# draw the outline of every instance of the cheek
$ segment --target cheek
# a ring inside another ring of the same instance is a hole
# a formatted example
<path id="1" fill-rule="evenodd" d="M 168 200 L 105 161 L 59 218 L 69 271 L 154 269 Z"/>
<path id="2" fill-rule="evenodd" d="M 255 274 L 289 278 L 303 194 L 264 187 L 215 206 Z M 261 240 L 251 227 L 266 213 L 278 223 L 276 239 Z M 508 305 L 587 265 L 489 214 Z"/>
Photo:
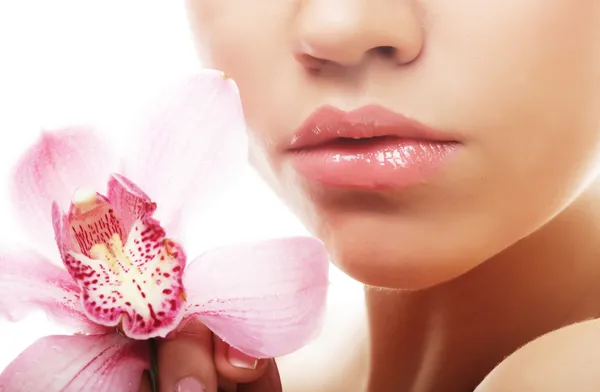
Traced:
<path id="1" fill-rule="evenodd" d="M 446 123 L 464 133 L 471 143 L 472 165 L 481 167 L 477 181 L 473 180 L 480 203 L 491 203 L 500 214 L 504 214 L 510 204 L 530 208 L 522 199 L 536 200 L 548 219 L 580 192 L 597 172 L 600 138 L 600 2 L 572 2 L 565 0 L 496 1 L 487 3 L 471 1 L 469 7 L 456 7 L 440 1 L 432 0 L 430 5 L 439 11 L 429 19 L 429 44 L 421 76 L 430 75 L 431 97 L 436 88 L 439 107 L 433 110 Z"/>
<path id="2" fill-rule="evenodd" d="M 289 89 L 289 85 L 282 83 L 292 77 L 295 61 L 291 54 L 291 20 L 293 13 L 288 1 L 256 0 L 252 1 L 242 0 L 189 0 L 190 10 L 195 36 L 201 56 L 205 60 L 203 65 L 224 71 L 234 79 L 239 86 L 249 122 L 254 129 L 259 130 L 263 128 L 251 123 L 254 117 L 263 117 L 253 113 L 263 111 Z"/>

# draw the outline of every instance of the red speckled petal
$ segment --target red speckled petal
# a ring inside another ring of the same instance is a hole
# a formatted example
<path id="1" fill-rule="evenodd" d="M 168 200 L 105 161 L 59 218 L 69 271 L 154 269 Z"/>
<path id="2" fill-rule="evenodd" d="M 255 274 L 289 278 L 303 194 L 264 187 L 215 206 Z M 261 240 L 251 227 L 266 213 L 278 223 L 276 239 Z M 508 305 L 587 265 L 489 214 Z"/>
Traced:
<path id="1" fill-rule="evenodd" d="M 125 231 L 120 219 L 115 213 L 114 209 L 108 199 L 98 194 L 94 194 L 94 200 L 81 207 L 72 204 L 67 219 L 67 228 L 70 229 L 71 239 L 70 243 L 67 243 L 69 250 L 89 256 L 92 247 L 98 244 L 104 244 L 109 242 L 114 235 L 124 239 Z M 67 265 L 67 269 L 73 266 Z"/>
<path id="2" fill-rule="evenodd" d="M 184 315 L 185 296 L 182 281 L 182 275 L 185 264 L 185 255 L 179 245 L 165 239 L 151 246 L 158 245 L 155 256 L 148 260 L 144 259 L 144 254 L 132 249 L 134 241 L 139 241 L 144 245 L 143 234 L 147 229 L 140 223 L 134 226 L 135 233 L 130 234 L 130 242 L 123 248 L 120 242 L 112 242 L 103 248 L 99 247 L 92 251 L 92 259 L 80 254 L 72 254 L 73 258 L 87 269 L 95 273 L 91 276 L 84 276 L 79 282 L 84 293 L 84 307 L 89 318 L 102 325 L 111 326 L 117 325 L 122 321 L 123 332 L 129 337 L 136 339 L 146 339 L 160 336 L 164 337 L 177 327 Z"/>
<path id="3" fill-rule="evenodd" d="M 183 220 L 194 210 L 204 207 L 245 168 L 247 157 L 247 140 L 245 123 L 238 90 L 234 81 L 224 76 L 222 72 L 211 70 L 204 70 L 186 78 L 162 95 L 156 105 L 152 106 L 147 121 L 139 128 L 138 139 L 133 143 L 138 149 L 125 157 L 124 174 L 138 185 L 158 204 L 157 217 L 172 237 L 181 234 L 175 231 Z"/>
<path id="4" fill-rule="evenodd" d="M 294 352 L 311 341 L 319 332 L 325 308 L 328 283 L 328 258 L 321 243 L 312 238 L 286 238 L 217 249 L 206 253 L 190 264 L 185 276 L 189 307 L 186 312 L 186 316 L 196 316 L 217 335 L 234 347 L 254 357 L 278 357 Z"/>
<path id="5" fill-rule="evenodd" d="M 53 132 L 44 132 L 39 140 L 24 153 L 14 170 L 11 189 L 16 210 L 19 214 L 18 220 L 27 228 L 31 239 L 46 255 L 56 254 L 56 245 L 52 236 L 51 221 L 51 207 L 54 201 L 64 210 L 68 207 L 71 198 L 76 189 L 81 187 L 99 190 L 104 189 L 109 175 L 117 163 L 102 141 L 87 128 L 71 128 Z"/>
<path id="6" fill-rule="evenodd" d="M 150 368 L 147 342 L 132 341 L 116 334 L 102 335 L 51 336 L 40 339 L 18 356 L 0 375 L 0 391 L 13 392 L 81 392 L 85 391 L 104 392 L 138 392 L 143 371 Z"/>
<path id="7" fill-rule="evenodd" d="M 41 308 L 54 320 L 62 325 L 73 327 L 77 332 L 94 333 L 106 331 L 104 327 L 92 323 L 85 314 L 80 297 L 80 290 L 65 270 L 61 269 L 37 253 L 20 251 L 5 251 L 0 254 L 0 314 L 6 316 L 12 321 L 17 321 L 23 318 L 31 311 Z"/>
<path id="8" fill-rule="evenodd" d="M 153 203 L 141 203 L 137 187 L 124 187 L 123 179 L 115 177 L 110 184 L 110 194 L 115 197 L 116 208 L 100 195 L 73 206 L 68 217 L 63 219 L 65 225 L 61 229 L 61 219 L 56 217 L 57 239 L 61 246 L 64 262 L 72 276 L 82 289 L 85 312 L 92 321 L 107 326 L 121 325 L 124 333 L 131 338 L 144 339 L 166 335 L 174 329 L 183 317 L 185 298 L 182 277 L 186 261 L 186 254 L 179 245 L 165 237 L 165 231 L 151 215 L 154 208 Z M 142 217 L 132 222 L 130 232 L 125 236 L 121 234 L 120 212 L 126 212 L 127 218 Z M 140 205 L 151 206 L 145 211 Z M 116 223 L 110 223 L 113 216 Z"/>
<path id="9" fill-rule="evenodd" d="M 126 234 L 130 232 L 134 223 L 139 220 L 146 220 L 150 219 L 156 210 L 157 206 L 141 189 L 131 181 L 125 177 L 114 173 L 109 180 L 107 193 L 110 201 L 121 221 Z"/>

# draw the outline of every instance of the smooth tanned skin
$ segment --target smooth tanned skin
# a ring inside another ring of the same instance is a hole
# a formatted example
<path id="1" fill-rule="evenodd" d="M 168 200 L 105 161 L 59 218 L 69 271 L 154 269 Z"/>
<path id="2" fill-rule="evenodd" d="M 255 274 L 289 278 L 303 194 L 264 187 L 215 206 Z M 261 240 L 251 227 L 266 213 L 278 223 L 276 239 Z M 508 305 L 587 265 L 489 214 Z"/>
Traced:
<path id="1" fill-rule="evenodd" d="M 600 194 L 597 181 L 600 153 L 600 2 L 589 0 L 466 0 L 458 2 L 439 0 L 188 0 L 190 19 L 202 64 L 225 71 L 239 84 L 252 142 L 250 157 L 257 170 L 289 206 L 326 245 L 337 266 L 371 288 L 366 288 L 370 328 L 368 354 L 370 365 L 361 375 L 351 371 L 337 383 L 344 391 L 470 392 L 509 355 L 477 391 L 554 391 L 563 379 L 573 391 L 600 389 L 597 342 L 600 331 L 597 321 L 556 329 L 600 316 Z M 372 103 L 382 105 L 443 131 L 459 135 L 463 146 L 458 156 L 435 177 L 414 188 L 387 192 L 364 192 L 324 189 L 304 181 L 293 169 L 288 156 L 277 149 L 316 108 L 327 103 L 348 110 Z M 303 386 L 289 386 L 285 391 L 308 390 Z M 545 337 L 519 350 L 524 345 L 549 332 Z"/>

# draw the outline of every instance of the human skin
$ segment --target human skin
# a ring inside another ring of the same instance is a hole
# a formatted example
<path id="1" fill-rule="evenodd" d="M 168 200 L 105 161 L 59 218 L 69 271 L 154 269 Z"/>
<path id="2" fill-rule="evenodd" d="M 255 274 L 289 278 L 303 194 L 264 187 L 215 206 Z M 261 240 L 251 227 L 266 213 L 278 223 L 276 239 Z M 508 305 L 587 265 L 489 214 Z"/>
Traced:
<path id="1" fill-rule="evenodd" d="M 239 86 L 251 140 L 250 159 L 265 180 L 316 236 L 323 240 L 337 266 L 366 285 L 369 331 L 366 353 L 370 364 L 339 390 L 353 391 L 472 392 L 495 367 L 478 392 L 518 390 L 551 391 L 561 385 L 578 390 L 600 388 L 593 363 L 600 364 L 591 339 L 600 329 L 594 320 L 552 332 L 559 328 L 600 316 L 600 241 L 600 191 L 598 178 L 600 143 L 600 2 L 563 0 L 502 0 L 449 2 L 440 0 L 187 0 L 192 28 L 202 64 L 225 71 Z M 298 126 L 320 105 L 331 104 L 347 111 L 374 102 L 442 131 L 459 135 L 460 152 L 440 173 L 411 188 L 375 191 L 326 188 L 305 180 L 293 169 L 289 155 L 276 148 L 290 139 Z"/>

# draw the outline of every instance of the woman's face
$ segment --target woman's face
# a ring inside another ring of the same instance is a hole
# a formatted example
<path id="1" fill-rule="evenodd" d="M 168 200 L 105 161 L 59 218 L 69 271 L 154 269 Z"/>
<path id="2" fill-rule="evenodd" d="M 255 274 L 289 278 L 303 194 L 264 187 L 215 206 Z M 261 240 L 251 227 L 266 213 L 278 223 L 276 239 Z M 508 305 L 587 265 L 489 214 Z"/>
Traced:
<path id="1" fill-rule="evenodd" d="M 600 143 L 600 2 L 564 0 L 420 0 L 189 0 L 190 17 L 203 65 L 225 71 L 239 86 L 251 137 L 251 161 L 278 194 L 328 247 L 336 264 L 352 277 L 371 285 L 404 288 L 422 288 L 455 278 L 544 225 L 577 197 L 597 174 Z M 317 147 L 289 149 L 294 140 L 325 142 L 321 134 L 364 138 L 352 141 L 338 139 Z M 418 121 L 421 126 L 398 117 L 390 120 L 372 110 L 374 104 Z M 363 110 L 346 117 L 317 109 L 330 105 L 344 111 Z M 423 125 L 437 131 L 434 135 L 419 130 Z M 391 135 L 374 141 L 372 132 Z M 319 114 L 309 124 L 304 121 L 317 110 Z"/>

